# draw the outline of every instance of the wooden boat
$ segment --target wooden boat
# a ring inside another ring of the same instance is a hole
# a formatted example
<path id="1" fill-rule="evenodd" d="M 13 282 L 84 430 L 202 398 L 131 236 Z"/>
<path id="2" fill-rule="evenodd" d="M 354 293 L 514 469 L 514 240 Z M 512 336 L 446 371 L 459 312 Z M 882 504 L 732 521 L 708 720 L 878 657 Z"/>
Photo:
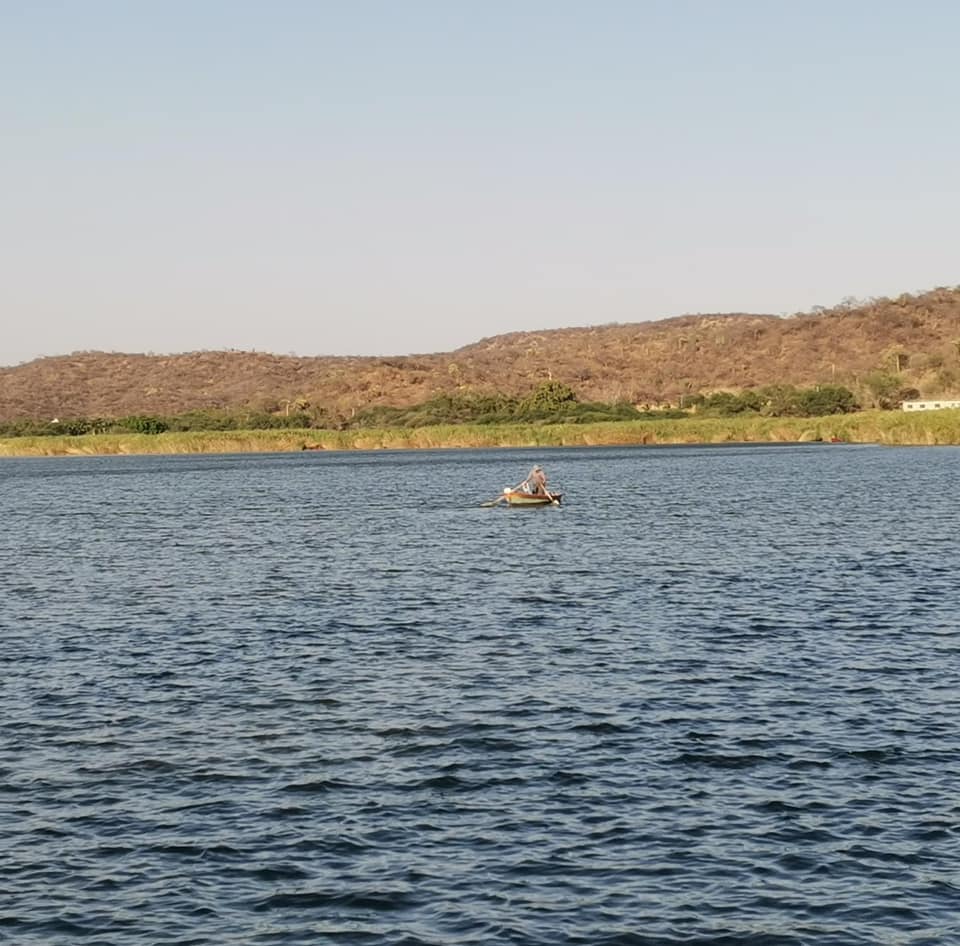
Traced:
<path id="1" fill-rule="evenodd" d="M 541 494 L 534 494 L 518 490 L 511 490 L 505 489 L 503 493 L 503 498 L 509 505 L 518 506 L 539 506 L 555 504 L 560 504 L 562 494 L 558 493 L 551 493 L 549 496 Z"/>

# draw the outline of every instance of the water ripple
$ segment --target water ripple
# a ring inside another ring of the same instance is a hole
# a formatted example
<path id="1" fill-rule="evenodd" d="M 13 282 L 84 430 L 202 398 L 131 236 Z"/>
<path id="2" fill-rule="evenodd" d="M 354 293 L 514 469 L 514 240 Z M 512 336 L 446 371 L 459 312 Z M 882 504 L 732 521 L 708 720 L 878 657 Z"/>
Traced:
<path id="1" fill-rule="evenodd" d="M 814 446 L 476 452 L 0 461 L 0 490 L 7 514 L 0 528 L 0 712 L 0 941 L 23 944 L 251 946 L 318 943 L 636 946 L 940 946 L 958 940 L 955 905 L 960 894 L 960 678 L 953 487 L 959 451 Z M 479 509 L 460 498 L 486 494 L 535 459 L 547 461 L 570 501 L 558 510 Z"/>

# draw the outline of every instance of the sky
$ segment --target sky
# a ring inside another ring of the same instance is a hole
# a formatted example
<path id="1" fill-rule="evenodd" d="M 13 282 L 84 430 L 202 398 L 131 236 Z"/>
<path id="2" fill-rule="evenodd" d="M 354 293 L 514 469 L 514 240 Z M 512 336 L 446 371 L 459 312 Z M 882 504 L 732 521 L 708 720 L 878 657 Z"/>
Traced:
<path id="1" fill-rule="evenodd" d="M 482 0 L 0 0 L 0 366 L 82 350 L 165 353 L 233 349 L 312 355 L 392 355 L 445 351 L 508 331 L 646 321 L 690 313 L 755 312 L 786 314 L 858 299 L 960 284 L 960 68 L 956 54 L 960 5 L 948 0 Z"/>

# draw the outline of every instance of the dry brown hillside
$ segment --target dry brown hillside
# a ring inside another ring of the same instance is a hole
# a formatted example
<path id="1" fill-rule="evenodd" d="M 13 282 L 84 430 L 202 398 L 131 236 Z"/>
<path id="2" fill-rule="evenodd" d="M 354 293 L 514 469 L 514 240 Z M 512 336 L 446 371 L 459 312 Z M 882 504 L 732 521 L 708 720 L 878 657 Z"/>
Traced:
<path id="1" fill-rule="evenodd" d="M 415 404 L 439 392 L 470 391 L 523 395 L 541 381 L 551 379 L 568 384 L 582 400 L 628 400 L 638 404 L 675 403 L 681 394 L 751 388 L 779 382 L 805 386 L 828 382 L 847 385 L 862 395 L 867 379 L 879 372 L 895 375 L 902 385 L 932 396 L 960 391 L 960 287 L 862 302 L 848 301 L 830 309 L 786 317 L 740 314 L 686 316 L 654 322 L 514 333 L 487 338 L 450 353 L 393 357 L 300 357 L 236 351 L 198 352 L 168 356 L 90 352 L 41 359 L 14 367 L 0 368 L 0 419 L 166 414 L 204 408 L 249 408 L 280 411 L 297 402 L 342 415 L 369 404 Z"/>

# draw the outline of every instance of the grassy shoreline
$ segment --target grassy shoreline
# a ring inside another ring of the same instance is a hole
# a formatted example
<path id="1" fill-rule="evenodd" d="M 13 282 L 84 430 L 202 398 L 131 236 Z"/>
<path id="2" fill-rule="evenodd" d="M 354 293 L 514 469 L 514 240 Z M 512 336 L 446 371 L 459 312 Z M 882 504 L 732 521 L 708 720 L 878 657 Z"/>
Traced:
<path id="1" fill-rule="evenodd" d="M 901 445 L 960 445 L 960 409 L 932 412 L 865 412 L 816 418 L 775 418 L 739 415 L 731 417 L 624 421 L 587 424 L 446 425 L 415 428 L 394 428 L 339 431 L 313 429 L 229 431 L 147 434 L 95 434 L 76 436 L 0 438 L 0 457 L 242 453 L 251 452 L 289 452 L 310 449 L 337 451 L 395 449 L 596 446 L 833 441 Z"/>

